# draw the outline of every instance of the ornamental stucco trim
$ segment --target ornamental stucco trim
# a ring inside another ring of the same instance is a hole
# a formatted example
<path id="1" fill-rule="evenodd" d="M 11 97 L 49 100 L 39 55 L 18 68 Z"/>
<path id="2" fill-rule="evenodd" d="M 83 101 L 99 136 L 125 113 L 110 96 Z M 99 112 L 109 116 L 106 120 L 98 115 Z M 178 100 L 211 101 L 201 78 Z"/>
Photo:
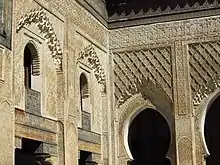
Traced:
<path id="1" fill-rule="evenodd" d="M 208 83 L 201 86 L 200 87 L 197 92 L 193 98 L 193 106 L 195 106 L 195 107 L 199 105 L 200 105 L 200 104 L 204 98 L 207 98 L 211 93 L 215 92 L 216 89 L 220 88 L 220 76 L 218 75 L 215 77 L 210 81 Z"/>
<path id="2" fill-rule="evenodd" d="M 86 59 L 91 66 L 91 67 L 93 70 L 98 83 L 101 85 L 102 85 L 102 91 L 105 92 L 106 83 L 106 79 L 104 71 L 104 69 L 103 69 L 99 59 L 96 52 L 95 51 L 94 46 L 91 44 L 84 48 L 84 49 L 79 55 L 79 56 L 78 60 L 80 61 Z"/>
<path id="3" fill-rule="evenodd" d="M 41 9 L 36 9 L 32 10 L 27 14 L 24 15 L 20 20 L 17 26 L 16 30 L 17 34 L 24 26 L 28 26 L 32 24 L 34 22 L 39 29 L 43 36 L 46 40 L 47 44 L 52 56 L 54 64 L 55 64 L 57 72 L 58 71 L 62 71 L 62 56 L 63 52 L 62 52 L 60 43 L 54 31 L 52 24 L 46 14 L 43 10 L 43 8 L 39 8 Z"/>

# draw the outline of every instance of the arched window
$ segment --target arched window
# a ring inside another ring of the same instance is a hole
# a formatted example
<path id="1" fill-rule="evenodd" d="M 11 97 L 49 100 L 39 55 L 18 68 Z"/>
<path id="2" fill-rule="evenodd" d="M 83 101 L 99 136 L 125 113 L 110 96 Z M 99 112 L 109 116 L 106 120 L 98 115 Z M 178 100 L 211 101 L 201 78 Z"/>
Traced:
<path id="1" fill-rule="evenodd" d="M 81 103 L 82 117 L 82 127 L 85 131 L 86 130 L 90 131 L 91 129 L 91 124 L 90 105 L 89 88 L 88 81 L 86 76 L 83 72 L 80 76 L 80 99 Z"/>
<path id="2" fill-rule="evenodd" d="M 80 86 L 81 100 L 82 103 L 82 100 L 88 98 L 89 96 L 89 92 L 88 81 L 86 76 L 83 72 L 80 76 Z M 83 111 L 83 108 L 82 109 Z"/>
<path id="3" fill-rule="evenodd" d="M 31 71 L 32 61 L 32 57 L 29 49 L 26 45 L 24 52 L 24 83 L 25 87 L 30 88 L 31 88 Z"/>
<path id="4" fill-rule="evenodd" d="M 35 77 L 39 77 L 40 73 L 40 65 L 38 53 L 36 49 L 32 43 L 28 43 L 25 47 L 24 52 L 24 83 L 25 87 L 29 88 L 33 88 L 37 89 L 36 85 L 40 84 L 40 82 L 35 80 L 38 79 Z M 34 81 L 36 82 L 33 82 Z"/>

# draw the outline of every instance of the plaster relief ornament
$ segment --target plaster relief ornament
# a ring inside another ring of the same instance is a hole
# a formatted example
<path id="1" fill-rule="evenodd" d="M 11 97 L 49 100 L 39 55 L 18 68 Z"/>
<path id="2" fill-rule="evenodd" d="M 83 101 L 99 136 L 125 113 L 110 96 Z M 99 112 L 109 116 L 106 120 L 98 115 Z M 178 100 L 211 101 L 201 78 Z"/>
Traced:
<path id="1" fill-rule="evenodd" d="M 96 52 L 95 53 L 94 46 L 91 44 L 85 48 L 84 47 L 84 51 L 79 54 L 79 56 L 78 60 L 82 60 L 86 59 L 91 66 L 92 70 L 93 69 L 95 77 L 96 77 L 98 83 L 101 85 L 102 91 L 104 94 L 106 91 L 106 80 L 104 70 L 101 65 L 101 64 Z"/>
<path id="2" fill-rule="evenodd" d="M 220 76 L 216 75 L 218 76 L 216 76 L 210 81 L 208 83 L 201 86 L 200 87 L 196 94 L 195 95 L 193 99 L 193 104 L 194 106 L 198 106 L 204 98 L 207 98 L 209 94 L 213 93 L 217 88 L 220 88 Z"/>
<path id="3" fill-rule="evenodd" d="M 119 107 L 123 104 L 130 98 L 134 95 L 140 93 L 144 96 L 144 95 L 146 88 L 150 82 L 153 82 L 149 80 L 151 79 L 149 78 L 147 78 L 147 79 L 142 76 L 140 78 L 136 78 L 135 81 L 136 82 L 132 85 L 129 85 L 128 89 L 124 91 L 120 98 L 119 99 L 116 106 Z"/>
<path id="4" fill-rule="evenodd" d="M 24 15 L 20 20 L 16 29 L 17 34 L 24 26 L 28 26 L 32 24 L 33 23 L 35 23 L 38 28 L 43 35 L 43 36 L 46 40 L 48 47 L 54 60 L 52 61 L 55 63 L 57 72 L 58 71 L 62 71 L 62 52 L 60 43 L 54 31 L 54 29 L 45 12 L 42 7 L 39 9 L 35 9 L 30 11 L 30 13 Z"/>

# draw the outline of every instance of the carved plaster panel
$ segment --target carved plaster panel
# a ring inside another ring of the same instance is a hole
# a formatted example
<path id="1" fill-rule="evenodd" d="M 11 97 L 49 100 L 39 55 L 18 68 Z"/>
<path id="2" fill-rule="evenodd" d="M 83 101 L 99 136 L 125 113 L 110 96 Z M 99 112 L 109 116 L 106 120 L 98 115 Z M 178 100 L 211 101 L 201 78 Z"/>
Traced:
<path id="1" fill-rule="evenodd" d="M 213 42 L 208 42 L 189 44 L 189 50 L 188 50 L 190 57 L 190 70 L 191 84 L 191 88 L 193 100 L 192 99 L 193 103 L 194 106 L 198 106 L 204 98 L 208 97 L 209 94 L 213 93 L 216 89 L 220 87 L 220 42 L 218 41 L 211 41 Z"/>
<path id="2" fill-rule="evenodd" d="M 35 23 L 38 28 L 43 35 L 44 39 L 45 38 L 52 56 L 54 64 L 55 64 L 57 71 L 61 71 L 62 69 L 62 57 L 63 51 L 62 53 L 60 42 L 57 37 L 54 31 L 54 29 L 50 21 L 45 12 L 42 8 L 38 8 L 40 9 L 35 9 L 30 11 L 29 13 L 24 15 L 20 20 L 17 26 L 16 31 L 17 32 L 19 32 L 24 26 L 28 26 L 32 24 L 33 23 Z"/>
<path id="3" fill-rule="evenodd" d="M 131 96 L 138 93 L 143 93 L 149 84 L 149 81 L 155 85 L 152 86 L 162 88 L 167 95 L 172 101 L 172 80 L 171 61 L 170 56 L 171 58 L 171 52 L 170 47 L 163 47 L 161 48 L 155 48 L 151 49 L 134 51 L 124 52 L 118 52 L 114 53 L 114 67 L 115 83 L 114 81 L 115 89 L 115 97 L 118 102 L 118 107 L 122 104 Z"/>
<path id="4" fill-rule="evenodd" d="M 142 26 L 131 27 L 115 29 L 110 31 L 110 48 L 113 49 L 126 48 L 139 45 L 153 44 L 171 41 L 174 40 L 178 40 L 182 39 L 187 40 L 192 40 L 192 38 L 200 38 L 210 36 L 219 36 L 220 34 L 220 17 L 213 16 L 213 17 L 194 19 L 185 20 L 181 21 L 175 21 L 157 24 L 153 24 L 146 26 L 142 25 Z"/>
<path id="5" fill-rule="evenodd" d="M 78 60 L 84 62 L 82 61 L 86 60 L 85 63 L 88 63 L 91 67 L 93 70 L 98 83 L 105 86 L 106 84 L 106 80 L 104 70 L 102 67 L 102 66 L 93 45 L 91 43 L 89 46 L 85 47 L 83 51 L 80 54 Z"/>

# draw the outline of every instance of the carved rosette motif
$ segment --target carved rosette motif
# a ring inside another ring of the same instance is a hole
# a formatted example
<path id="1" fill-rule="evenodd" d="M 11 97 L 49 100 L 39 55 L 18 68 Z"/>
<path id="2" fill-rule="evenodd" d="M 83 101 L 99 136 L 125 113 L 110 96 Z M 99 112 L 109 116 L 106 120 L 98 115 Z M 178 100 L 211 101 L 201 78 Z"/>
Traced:
<path id="1" fill-rule="evenodd" d="M 46 14 L 42 8 L 38 9 L 31 10 L 30 13 L 24 15 L 19 22 L 17 28 L 16 27 L 16 32 L 18 32 L 25 26 L 27 26 L 33 23 L 35 23 L 38 28 L 43 35 L 43 36 L 46 40 L 48 47 L 50 51 L 57 70 L 57 71 L 61 71 L 62 69 L 62 52 L 60 43 L 54 31 L 54 29 Z"/>
<path id="2" fill-rule="evenodd" d="M 96 53 L 93 45 L 91 44 L 84 48 L 84 52 L 83 50 L 79 55 L 78 61 L 82 60 L 86 59 L 91 66 L 92 70 L 93 69 L 95 77 L 96 77 L 97 81 L 101 86 L 102 88 L 102 92 L 105 92 L 106 88 L 106 80 L 105 76 L 104 69 L 103 69 L 98 56 L 97 57 L 97 53 Z"/>
<path id="3" fill-rule="evenodd" d="M 139 93 L 143 94 L 148 87 L 150 82 L 153 84 L 151 88 L 161 88 L 168 97 L 172 100 L 172 83 L 171 54 L 170 47 L 160 47 L 156 48 L 132 51 L 118 52 L 114 52 L 114 75 L 115 97 L 117 102 L 117 106 L 119 106 L 125 102 L 129 98 L 133 95 Z"/>
<path id="4" fill-rule="evenodd" d="M 211 93 L 215 92 L 216 89 L 220 87 L 220 58 L 219 60 L 220 54 L 220 42 L 218 41 L 213 41 L 211 42 L 195 43 L 189 45 L 190 65 L 191 86 L 192 96 L 193 97 L 192 102 L 194 107 L 198 106 L 204 98 L 208 97 Z"/>

